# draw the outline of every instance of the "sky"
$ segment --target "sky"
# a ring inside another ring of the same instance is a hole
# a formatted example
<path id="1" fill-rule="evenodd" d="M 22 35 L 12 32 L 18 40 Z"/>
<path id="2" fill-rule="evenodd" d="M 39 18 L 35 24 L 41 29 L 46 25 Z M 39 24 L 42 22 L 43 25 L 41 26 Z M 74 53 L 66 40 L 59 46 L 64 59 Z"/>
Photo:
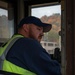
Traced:
<path id="1" fill-rule="evenodd" d="M 39 18 L 43 16 L 44 15 L 50 16 L 51 15 L 55 13 L 59 13 L 61 16 L 61 5 L 53 5 L 55 6 L 50 6 L 42 7 L 32 8 L 31 13 L 32 11 L 31 15 L 34 16 L 39 17 Z"/>
<path id="2" fill-rule="evenodd" d="M 1 9 L 0 7 L 0 16 L 4 15 L 8 16 L 8 11 L 4 9 Z"/>
<path id="3" fill-rule="evenodd" d="M 61 15 L 61 5 L 55 5 L 53 6 L 48 6 L 42 7 L 32 8 L 31 11 L 31 15 L 34 16 L 39 17 L 39 18 L 43 16 L 44 15 L 50 16 L 51 15 L 55 13 L 60 13 Z M 8 16 L 8 11 L 0 8 L 0 16 L 4 15 Z"/>

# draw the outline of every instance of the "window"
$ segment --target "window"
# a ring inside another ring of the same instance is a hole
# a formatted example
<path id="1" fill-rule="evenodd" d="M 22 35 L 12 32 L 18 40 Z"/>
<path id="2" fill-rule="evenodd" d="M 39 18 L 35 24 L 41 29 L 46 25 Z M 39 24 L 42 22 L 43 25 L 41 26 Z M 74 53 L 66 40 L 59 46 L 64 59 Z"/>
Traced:
<path id="1" fill-rule="evenodd" d="M 1 1 L 0 2 L 0 43 L 3 43 L 7 41 L 7 39 L 8 41 L 10 37 L 11 39 L 11 37 L 14 33 L 14 18 L 10 18 L 12 19 L 9 18 L 13 16 L 12 9 L 10 9 L 9 8 L 10 8 L 10 6 L 8 7 L 8 3 Z M 10 15 L 8 15 L 8 10 L 8 8 L 9 9 L 9 12 L 9 14 L 12 14 Z"/>
<path id="2" fill-rule="evenodd" d="M 48 32 L 44 34 L 44 38 L 43 36 L 41 43 L 43 40 L 45 43 L 50 42 L 54 42 L 57 43 L 59 48 L 61 49 L 61 36 L 59 36 L 59 32 L 61 31 L 61 5 L 56 5 L 48 6 L 50 5 L 46 6 L 41 6 L 43 5 L 39 6 L 40 5 L 37 6 L 36 4 L 36 8 L 34 5 L 32 5 L 31 10 L 31 15 L 34 16 L 35 16 L 41 19 L 41 21 L 45 23 L 49 23 L 52 24 L 52 29 Z M 47 51 L 48 52 L 50 53 L 50 51 L 48 51 L 50 49 L 52 44 L 48 44 L 50 43 L 47 44 L 49 45 L 44 47 Z M 55 44 L 53 48 L 52 46 L 52 50 L 54 50 L 55 46 Z M 52 53 L 53 52 L 55 51 L 51 51 L 51 52 Z"/>
<path id="3" fill-rule="evenodd" d="M 53 44 L 52 43 L 48 43 L 48 46 L 53 46 Z"/>
<path id="4" fill-rule="evenodd" d="M 44 43 L 44 46 L 46 46 L 46 43 Z"/>
<path id="5" fill-rule="evenodd" d="M 9 35 L 9 31 L 8 27 L 9 29 L 8 24 L 8 11 L 5 9 L 0 8 L 0 37 L 1 41 L 0 42 L 3 42 L 8 39 Z"/>

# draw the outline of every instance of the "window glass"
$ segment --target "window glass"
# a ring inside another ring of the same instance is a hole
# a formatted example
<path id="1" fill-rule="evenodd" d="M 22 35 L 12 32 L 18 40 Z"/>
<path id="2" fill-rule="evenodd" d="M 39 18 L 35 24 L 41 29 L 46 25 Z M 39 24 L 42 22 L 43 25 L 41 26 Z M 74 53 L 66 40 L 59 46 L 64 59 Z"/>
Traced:
<path id="1" fill-rule="evenodd" d="M 0 8 L 1 6 L 0 11 L 0 43 L 3 43 L 7 41 L 8 39 L 9 41 L 9 39 L 14 33 L 14 23 L 13 19 L 9 19 L 11 15 L 12 17 L 13 12 L 10 16 L 8 13 L 8 3 L 0 1 Z M 12 10 L 9 10 L 9 14 L 11 11 Z M 9 8 L 10 8 L 10 7 L 9 6 Z M 8 15 L 9 15 L 9 16 L 8 17 Z"/>
<path id="2" fill-rule="evenodd" d="M 0 8 L 0 37 L 1 41 L 0 42 L 2 42 L 8 39 L 9 37 L 9 31 L 8 27 L 9 29 L 8 22 L 8 11 L 4 9 Z"/>
<path id="3" fill-rule="evenodd" d="M 59 32 L 61 31 L 61 5 L 53 5 L 51 6 L 40 6 L 38 7 L 32 6 L 31 11 L 31 15 L 34 16 L 35 16 L 41 19 L 42 22 L 52 24 L 52 28 L 49 32 L 45 33 L 44 32 L 44 37 L 43 37 L 41 42 L 43 42 L 47 44 L 49 44 L 44 46 L 43 45 L 42 43 L 43 48 L 44 47 L 49 54 L 50 54 L 54 53 L 54 49 L 57 47 L 59 47 L 61 51 L 61 36 L 59 36 Z M 55 46 L 55 44 L 56 44 L 56 45 Z M 52 45 L 53 45 L 53 46 L 52 47 Z M 51 50 L 51 51 L 50 52 L 50 50 Z"/>

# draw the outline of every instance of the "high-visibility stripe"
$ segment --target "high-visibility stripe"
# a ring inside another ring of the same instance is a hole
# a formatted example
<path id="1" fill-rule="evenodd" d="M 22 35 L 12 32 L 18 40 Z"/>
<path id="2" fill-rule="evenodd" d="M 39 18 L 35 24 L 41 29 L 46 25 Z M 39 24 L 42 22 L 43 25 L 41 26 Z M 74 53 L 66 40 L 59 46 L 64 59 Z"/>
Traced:
<path id="1" fill-rule="evenodd" d="M 21 35 L 15 35 L 11 38 L 13 39 L 10 39 L 8 43 L 3 47 L 1 45 L 0 50 L 0 57 L 6 49 L 7 47 L 14 38 L 21 37 L 25 37 Z"/>
<path id="2" fill-rule="evenodd" d="M 36 75 L 36 74 L 32 72 L 18 66 L 17 66 L 14 64 L 6 60 L 4 60 L 3 66 L 3 70 L 9 72 L 15 73 L 23 75 Z"/>
<path id="3" fill-rule="evenodd" d="M 10 62 L 5 59 L 3 62 L 3 69 L 2 70 L 9 72 L 15 73 L 23 75 L 36 75 L 36 74 L 30 71 L 20 67 Z M 12 37 L 13 38 L 9 40 L 9 42 L 5 45 L 3 50 L 0 54 L 1 56 L 3 54 L 7 47 L 13 39 L 18 37 L 24 37 L 21 35 L 15 35 Z"/>

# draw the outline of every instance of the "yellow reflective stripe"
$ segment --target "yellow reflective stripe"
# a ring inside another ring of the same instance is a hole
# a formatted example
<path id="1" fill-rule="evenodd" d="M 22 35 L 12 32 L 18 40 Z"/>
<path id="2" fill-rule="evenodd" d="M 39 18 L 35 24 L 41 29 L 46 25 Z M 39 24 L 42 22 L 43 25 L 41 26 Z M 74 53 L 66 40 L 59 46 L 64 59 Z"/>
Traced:
<path id="1" fill-rule="evenodd" d="M 2 55 L 5 49 L 4 50 L 1 46 L 0 48 L 0 57 Z"/>
<path id="2" fill-rule="evenodd" d="M 15 65 L 10 62 L 6 60 L 4 60 L 3 66 L 3 70 L 6 71 L 19 74 L 24 75 L 36 75 L 36 74 L 32 72 L 27 70 Z"/>
<path id="3" fill-rule="evenodd" d="M 4 47 L 0 47 L 0 57 L 2 55 L 5 50 L 12 40 L 18 37 L 25 37 L 21 35 L 14 35 Z"/>

